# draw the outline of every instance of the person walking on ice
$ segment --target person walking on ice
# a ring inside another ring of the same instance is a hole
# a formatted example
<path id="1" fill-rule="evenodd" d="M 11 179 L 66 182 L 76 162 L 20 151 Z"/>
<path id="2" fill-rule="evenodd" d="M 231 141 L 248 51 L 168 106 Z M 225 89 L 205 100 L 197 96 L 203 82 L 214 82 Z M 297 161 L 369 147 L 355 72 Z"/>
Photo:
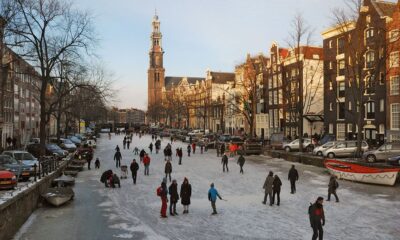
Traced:
<path id="1" fill-rule="evenodd" d="M 313 230 L 312 240 L 316 240 L 318 238 L 319 240 L 323 240 L 323 227 L 325 224 L 325 219 L 323 205 L 323 197 L 318 197 L 315 203 L 310 205 L 309 210 L 308 209 L 310 223 L 311 227 Z"/>
<path id="2" fill-rule="evenodd" d="M 223 172 L 225 172 L 225 166 L 228 173 L 229 172 L 228 165 L 228 158 L 226 154 L 227 153 L 224 153 L 222 158 L 221 162 L 223 166 Z"/>
<path id="3" fill-rule="evenodd" d="M 269 196 L 270 204 L 271 207 L 273 202 L 272 196 L 273 190 L 273 183 L 274 179 L 273 177 L 273 173 L 274 172 L 270 171 L 267 177 L 263 186 L 264 191 L 265 189 L 264 201 L 261 203 L 266 204 L 267 200 L 268 195 Z"/>
<path id="4" fill-rule="evenodd" d="M 144 159 L 143 157 L 144 171 L 144 175 L 149 175 L 149 168 L 150 162 L 150 158 L 147 153 L 146 155 L 145 153 Z"/>
<path id="5" fill-rule="evenodd" d="M 183 214 L 185 214 L 189 213 L 189 206 L 191 202 L 190 200 L 191 198 L 191 185 L 186 177 L 185 177 L 183 182 L 181 186 L 180 194 L 181 200 L 181 204 L 183 205 L 184 209 Z"/>
<path id="6" fill-rule="evenodd" d="M 174 179 L 169 187 L 170 203 L 170 215 L 173 216 L 177 216 L 178 214 L 176 210 L 176 203 L 178 202 L 179 198 L 178 189 L 177 191 L 178 186 L 176 180 Z"/>
<path id="7" fill-rule="evenodd" d="M 137 174 L 138 169 L 139 171 L 139 166 L 135 159 L 134 158 L 130 166 L 130 169 L 132 173 L 133 184 L 136 184 Z"/>
<path id="8" fill-rule="evenodd" d="M 166 164 L 165 165 L 165 176 L 166 180 L 169 175 L 169 180 L 171 183 L 171 175 L 172 169 L 172 165 L 170 161 L 171 160 L 167 160 Z"/>
<path id="9" fill-rule="evenodd" d="M 190 158 L 191 148 L 190 143 L 187 147 L 188 158 L 189 156 Z"/>
<path id="10" fill-rule="evenodd" d="M 272 204 L 274 204 L 275 200 L 275 194 L 277 197 L 277 206 L 281 205 L 280 204 L 280 194 L 282 183 L 279 177 L 275 173 L 273 184 L 273 191 Z"/>
<path id="11" fill-rule="evenodd" d="M 245 157 L 244 159 L 243 154 L 240 154 L 239 158 L 238 159 L 237 164 L 239 164 L 240 168 L 240 173 L 244 174 L 242 173 L 244 173 L 243 170 L 243 166 L 245 162 Z"/>
<path id="12" fill-rule="evenodd" d="M 165 181 L 164 181 L 160 184 L 162 185 L 158 188 L 157 189 L 157 197 L 158 195 L 161 199 L 162 205 L 161 204 L 160 217 L 163 218 L 167 218 L 166 211 L 167 211 L 167 207 L 168 197 L 167 198 L 168 193 L 167 186 Z"/>
<path id="13" fill-rule="evenodd" d="M 122 156 L 120 151 L 117 151 L 114 156 L 114 161 L 116 161 L 116 168 L 119 168 L 121 164 L 121 162 Z"/>
<path id="14" fill-rule="evenodd" d="M 291 169 L 289 170 L 288 177 L 289 182 L 290 180 L 291 190 L 291 194 L 294 194 L 296 191 L 296 181 L 298 181 L 299 177 L 298 172 L 295 168 L 295 165 L 292 165 Z"/>
<path id="15" fill-rule="evenodd" d="M 327 201 L 330 201 L 331 194 L 333 194 L 335 196 L 336 202 L 339 202 L 339 199 L 336 193 L 336 191 L 339 186 L 339 185 L 336 179 L 336 176 L 331 176 L 330 179 L 328 187 L 328 197 Z"/>
<path id="16" fill-rule="evenodd" d="M 210 188 L 208 192 L 208 198 L 211 203 L 212 209 L 213 210 L 212 215 L 213 215 L 217 214 L 216 205 L 217 196 L 221 201 L 222 199 L 217 190 L 214 186 L 214 183 L 211 183 Z"/>

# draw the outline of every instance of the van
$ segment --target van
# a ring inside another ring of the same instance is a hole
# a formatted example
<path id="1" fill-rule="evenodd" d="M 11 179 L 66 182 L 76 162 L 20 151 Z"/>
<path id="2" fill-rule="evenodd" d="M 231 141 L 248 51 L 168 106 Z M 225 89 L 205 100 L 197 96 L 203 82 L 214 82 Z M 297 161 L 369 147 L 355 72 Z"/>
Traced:
<path id="1" fill-rule="evenodd" d="M 272 133 L 270 139 L 270 145 L 273 150 L 279 149 L 283 149 L 283 145 L 288 142 L 289 142 L 287 138 L 285 137 L 284 133 Z"/>

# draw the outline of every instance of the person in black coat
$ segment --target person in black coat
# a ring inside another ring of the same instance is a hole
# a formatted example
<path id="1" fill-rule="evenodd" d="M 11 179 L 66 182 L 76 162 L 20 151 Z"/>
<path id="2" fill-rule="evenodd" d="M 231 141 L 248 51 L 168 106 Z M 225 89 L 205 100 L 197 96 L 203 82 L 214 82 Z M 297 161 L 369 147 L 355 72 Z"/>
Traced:
<path id="1" fill-rule="evenodd" d="M 176 210 L 176 203 L 178 202 L 179 198 L 178 189 L 177 191 L 178 186 L 176 180 L 174 179 L 169 187 L 170 201 L 170 215 L 173 216 L 178 215 L 177 211 Z"/>
<path id="2" fill-rule="evenodd" d="M 140 160 L 140 162 L 142 162 L 146 152 L 144 151 L 146 150 L 142 149 L 139 154 Z"/>
<path id="3" fill-rule="evenodd" d="M 182 148 L 178 148 L 180 149 L 177 149 L 177 154 L 179 158 L 179 165 L 183 164 L 182 163 L 183 152 Z"/>
<path id="4" fill-rule="evenodd" d="M 323 205 L 323 197 L 318 197 L 315 203 L 310 206 L 309 209 L 309 217 L 311 228 L 313 229 L 313 233 L 312 240 L 316 240 L 318 238 L 317 237 L 321 240 L 323 239 L 323 227 L 325 224 L 325 219 Z"/>
<path id="5" fill-rule="evenodd" d="M 117 151 L 114 156 L 114 161 L 116 161 L 116 166 L 117 168 L 120 167 L 121 163 L 120 162 L 122 158 L 121 152 L 119 151 Z"/>
<path id="6" fill-rule="evenodd" d="M 291 190 L 291 194 L 294 194 L 296 191 L 296 182 L 299 178 L 298 171 L 296 170 L 294 165 L 293 164 L 290 170 L 289 169 L 288 178 L 289 182 L 290 180 Z"/>
<path id="7" fill-rule="evenodd" d="M 181 186 L 180 195 L 181 199 L 181 203 L 184 207 L 183 215 L 189 213 L 189 209 L 191 194 L 191 186 L 189 183 L 188 179 L 185 177 L 183 182 Z"/>
<path id="8" fill-rule="evenodd" d="M 227 153 L 224 153 L 222 158 L 221 162 L 223 166 L 223 172 L 225 172 L 225 166 L 228 173 L 229 172 L 228 165 L 228 158 L 226 154 Z"/>
<path id="9" fill-rule="evenodd" d="M 134 158 L 130 166 L 130 169 L 132 173 L 133 183 L 136 184 L 137 174 L 138 169 L 139 171 L 139 166 L 135 159 Z"/>
<path id="10" fill-rule="evenodd" d="M 172 165 L 170 161 L 171 160 L 168 160 L 165 165 L 165 175 L 166 173 L 165 179 L 166 177 L 166 180 L 169 175 L 169 179 L 171 183 L 171 175 L 172 169 Z"/>
<path id="11" fill-rule="evenodd" d="M 153 150 L 153 143 L 150 143 L 149 148 L 151 154 Z"/>
<path id="12" fill-rule="evenodd" d="M 105 187 L 109 187 L 108 182 L 108 178 L 109 180 L 112 175 L 113 177 L 113 173 L 111 169 L 109 170 L 108 170 L 104 172 L 103 173 L 101 176 L 100 181 L 105 184 Z"/>
<path id="13" fill-rule="evenodd" d="M 277 175 L 274 176 L 273 187 L 273 193 L 272 204 L 274 204 L 275 200 L 275 195 L 277 195 L 277 204 L 279 207 L 280 203 L 280 194 L 282 183 L 280 179 Z"/>
<path id="14" fill-rule="evenodd" d="M 191 146 L 190 143 L 187 147 L 188 158 L 189 157 L 190 157 L 191 150 Z"/>
<path id="15" fill-rule="evenodd" d="M 239 164 L 240 168 L 240 173 L 244 174 L 243 173 L 243 166 L 245 162 L 245 159 L 241 153 L 240 155 L 237 162 Z"/>

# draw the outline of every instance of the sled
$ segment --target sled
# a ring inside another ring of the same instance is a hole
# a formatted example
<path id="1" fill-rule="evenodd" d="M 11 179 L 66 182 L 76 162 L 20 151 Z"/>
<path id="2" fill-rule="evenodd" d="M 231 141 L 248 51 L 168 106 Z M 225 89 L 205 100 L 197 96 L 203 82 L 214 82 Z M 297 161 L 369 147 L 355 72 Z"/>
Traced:
<path id="1" fill-rule="evenodd" d="M 365 183 L 393 186 L 395 184 L 400 168 L 388 168 L 365 166 L 358 163 L 327 159 L 324 164 L 331 174 L 341 179 Z"/>
<path id="2" fill-rule="evenodd" d="M 119 178 L 123 179 L 127 179 L 128 175 L 128 169 L 127 165 L 123 165 L 119 168 L 121 168 L 121 177 Z"/>

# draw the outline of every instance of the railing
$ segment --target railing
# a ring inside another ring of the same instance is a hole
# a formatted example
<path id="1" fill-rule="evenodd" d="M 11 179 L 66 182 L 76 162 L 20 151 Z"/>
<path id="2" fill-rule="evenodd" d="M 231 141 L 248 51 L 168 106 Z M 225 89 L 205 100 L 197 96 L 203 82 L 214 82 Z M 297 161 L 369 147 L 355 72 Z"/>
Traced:
<path id="1" fill-rule="evenodd" d="M 34 167 L 34 180 L 35 182 L 43 177 L 56 170 L 60 166 L 59 161 L 57 158 L 50 156 L 44 156 L 39 158 L 39 163 L 38 167 L 36 164 L 32 167 Z"/>

